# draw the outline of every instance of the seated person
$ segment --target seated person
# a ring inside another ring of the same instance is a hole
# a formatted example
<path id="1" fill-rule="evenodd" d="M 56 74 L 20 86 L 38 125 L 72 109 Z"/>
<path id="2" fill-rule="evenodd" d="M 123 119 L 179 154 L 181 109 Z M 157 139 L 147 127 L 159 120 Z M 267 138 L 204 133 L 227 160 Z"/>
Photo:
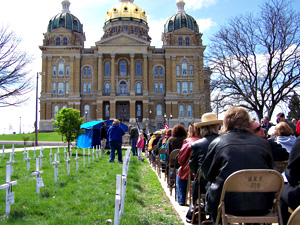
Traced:
<path id="1" fill-rule="evenodd" d="M 287 224 L 290 214 L 288 210 L 288 206 L 289 207 L 293 210 L 295 210 L 300 204 L 300 150 L 300 139 L 298 138 L 293 146 L 291 150 L 287 168 L 285 172 L 285 175 L 288 181 L 284 186 L 281 198 L 280 206 L 284 225 Z"/>
<path id="2" fill-rule="evenodd" d="M 252 134 L 250 119 L 248 112 L 244 108 L 238 107 L 232 107 L 225 112 L 221 135 L 213 140 L 208 147 L 208 152 L 204 160 L 201 168 L 204 178 L 209 182 L 210 182 L 207 189 L 205 210 L 209 212 L 214 223 L 215 223 L 218 211 L 218 207 L 223 186 L 224 183 L 227 177 L 238 170 L 247 169 L 273 169 L 273 163 L 271 147 L 265 139 L 258 137 Z M 259 193 L 228 193 L 225 199 L 226 212 L 235 215 L 263 215 L 269 212 L 269 210 L 272 206 L 273 194 Z"/>

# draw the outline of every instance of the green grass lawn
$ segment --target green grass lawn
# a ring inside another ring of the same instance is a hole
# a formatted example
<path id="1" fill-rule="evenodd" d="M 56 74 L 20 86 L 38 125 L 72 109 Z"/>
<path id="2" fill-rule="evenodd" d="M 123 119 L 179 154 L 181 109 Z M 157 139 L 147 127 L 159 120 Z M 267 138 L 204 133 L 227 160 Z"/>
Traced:
<path id="1" fill-rule="evenodd" d="M 3 141 L 24 141 L 24 137 L 28 136 L 29 137 L 29 141 L 27 142 L 34 142 L 35 138 L 35 133 L 30 133 L 28 134 L 14 134 L 4 135 L 0 135 L 0 140 Z M 62 141 L 62 136 L 60 135 L 56 132 L 48 132 L 46 133 L 38 133 L 38 140 L 41 141 L 58 142 Z"/>
<path id="2" fill-rule="evenodd" d="M 57 184 L 54 181 L 54 166 L 50 164 L 49 149 L 44 149 L 43 154 L 44 155 L 42 167 L 43 174 L 41 174 L 45 186 L 40 188 L 41 195 L 36 195 L 36 177 L 30 174 L 35 171 L 35 160 L 31 158 L 30 165 L 30 171 L 27 173 L 26 162 L 23 162 L 23 151 L 16 152 L 14 170 L 11 180 L 19 182 L 12 188 L 15 195 L 15 202 L 11 207 L 11 213 L 7 219 L 5 215 L 5 190 L 0 190 L 0 224 L 105 224 L 107 219 L 114 219 L 116 180 L 116 175 L 122 173 L 122 164 L 117 162 L 109 163 L 109 155 L 103 155 L 94 161 L 90 157 L 90 164 L 87 156 L 85 166 L 83 167 L 82 149 L 79 150 L 79 170 L 76 172 L 75 149 L 71 158 L 71 170 L 69 175 L 67 175 L 67 167 L 63 155 L 63 148 L 60 148 L 60 159 Z M 182 224 L 182 222 L 176 213 L 167 197 L 149 163 L 145 161 L 143 162 L 138 161 L 136 157 L 132 157 L 129 166 L 124 212 L 120 220 L 120 224 Z M 3 160 L 0 153 L 0 185 L 5 183 L 5 178 L 6 162 L 9 158 L 9 154 L 5 154 L 5 158 Z M 53 148 L 51 152 L 56 153 L 58 148 Z M 33 158 L 33 152 L 30 150 L 30 157 Z M 39 151 L 35 152 L 38 156 Z"/>

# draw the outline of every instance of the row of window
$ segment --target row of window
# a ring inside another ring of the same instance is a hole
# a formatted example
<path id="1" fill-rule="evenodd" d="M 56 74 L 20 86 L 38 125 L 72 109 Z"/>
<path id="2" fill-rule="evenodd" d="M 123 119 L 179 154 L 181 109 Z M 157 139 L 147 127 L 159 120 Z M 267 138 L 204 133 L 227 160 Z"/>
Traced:
<path id="1" fill-rule="evenodd" d="M 189 103 L 188 105 L 180 104 L 179 107 L 179 117 L 190 117 L 188 118 L 192 117 L 192 107 Z M 163 110 L 162 103 L 161 105 L 160 103 L 156 105 L 156 116 L 158 117 L 162 117 L 163 115 Z"/>
<path id="2" fill-rule="evenodd" d="M 119 94 L 127 94 L 128 92 L 128 86 L 126 81 L 121 81 L 118 86 L 119 90 L 118 91 Z M 135 90 L 136 94 L 142 94 L 142 83 L 140 82 L 136 82 L 135 86 Z M 104 87 L 104 92 L 107 96 L 108 94 L 109 96 L 110 92 L 111 87 L 110 82 L 105 82 Z"/>
<path id="3" fill-rule="evenodd" d="M 58 63 L 57 67 L 56 65 L 53 65 L 52 68 L 52 75 L 54 76 L 58 75 L 59 76 L 65 76 L 63 75 L 69 76 L 70 72 L 70 68 L 67 64 L 65 67 L 64 62 L 63 60 L 59 60 Z"/>
<path id="4" fill-rule="evenodd" d="M 127 71 L 127 62 L 125 60 L 121 60 L 119 64 L 119 72 L 120 76 L 127 76 L 128 72 Z M 141 61 L 137 61 L 135 64 L 135 76 L 142 76 L 142 65 Z M 105 66 L 104 75 L 106 76 L 110 76 L 111 74 L 111 65 L 110 61 L 105 61 Z"/>
<path id="5" fill-rule="evenodd" d="M 182 93 L 183 94 L 193 93 L 193 82 L 189 82 L 183 81 L 185 82 L 177 82 L 177 93 L 180 94 Z"/>
<path id="6" fill-rule="evenodd" d="M 68 94 L 69 94 L 69 82 L 53 82 L 52 85 L 52 93 L 55 94 L 61 95 Z"/>
<path id="7" fill-rule="evenodd" d="M 60 45 L 67 45 L 68 43 L 68 39 L 69 38 L 65 37 L 60 38 L 62 37 L 56 37 L 55 40 L 55 45 L 59 46 Z"/>
<path id="8" fill-rule="evenodd" d="M 187 60 L 183 59 L 185 60 L 182 60 L 181 65 L 177 65 L 176 67 L 177 75 L 193 75 L 193 69 L 194 69 L 193 65 L 189 65 L 188 67 L 188 63 Z"/>
<path id="9" fill-rule="evenodd" d="M 188 46 L 190 45 L 190 38 L 189 37 L 185 37 L 185 45 Z M 182 37 L 178 37 L 178 45 L 183 45 L 183 38 Z"/>

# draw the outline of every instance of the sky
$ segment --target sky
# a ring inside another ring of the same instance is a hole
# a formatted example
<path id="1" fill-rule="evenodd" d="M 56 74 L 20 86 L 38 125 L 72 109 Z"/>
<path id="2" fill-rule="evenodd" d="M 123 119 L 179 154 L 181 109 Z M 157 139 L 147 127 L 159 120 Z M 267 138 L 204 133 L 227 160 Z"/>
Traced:
<path id="1" fill-rule="evenodd" d="M 40 0 L 17 0 L 3 2 L 0 8 L 0 26 L 9 26 L 22 41 L 19 47 L 31 54 L 34 58 L 28 68 L 31 71 L 29 75 L 35 85 L 36 83 L 36 73 L 41 71 L 41 52 L 38 46 L 42 46 L 43 35 L 47 30 L 48 22 L 52 17 L 61 12 L 62 7 L 61 0 L 42 1 Z M 202 35 L 203 45 L 209 45 L 209 38 L 221 28 L 229 19 L 242 14 L 251 13 L 256 14 L 259 10 L 263 0 L 185 0 L 185 12 L 194 17 L 198 24 Z M 120 1 L 118 0 L 84 0 L 69 0 L 71 4 L 69 9 L 71 13 L 81 21 L 86 36 L 85 49 L 95 45 L 95 42 L 99 41 L 103 34 L 103 27 L 105 19 L 105 13 Z M 25 133 L 34 131 L 36 92 L 36 85 L 29 95 L 30 100 L 18 107 L 10 107 L 0 108 L 0 134 L 6 134 L 14 132 L 19 133 Z M 158 48 L 162 46 L 161 36 L 166 20 L 177 12 L 176 0 L 134 0 L 134 3 L 146 11 L 149 28 L 149 34 L 152 39 L 151 45 Z M 299 0 L 295 0 L 292 5 L 300 12 L 300 7 Z"/>

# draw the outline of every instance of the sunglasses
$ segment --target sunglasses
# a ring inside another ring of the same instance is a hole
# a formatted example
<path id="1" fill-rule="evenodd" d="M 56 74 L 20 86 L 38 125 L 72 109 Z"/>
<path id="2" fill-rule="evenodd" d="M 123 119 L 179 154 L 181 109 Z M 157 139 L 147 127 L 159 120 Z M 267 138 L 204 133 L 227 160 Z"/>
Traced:
<path id="1" fill-rule="evenodd" d="M 261 127 L 261 124 L 260 126 L 254 129 L 253 132 L 256 133 L 260 131 Z"/>

